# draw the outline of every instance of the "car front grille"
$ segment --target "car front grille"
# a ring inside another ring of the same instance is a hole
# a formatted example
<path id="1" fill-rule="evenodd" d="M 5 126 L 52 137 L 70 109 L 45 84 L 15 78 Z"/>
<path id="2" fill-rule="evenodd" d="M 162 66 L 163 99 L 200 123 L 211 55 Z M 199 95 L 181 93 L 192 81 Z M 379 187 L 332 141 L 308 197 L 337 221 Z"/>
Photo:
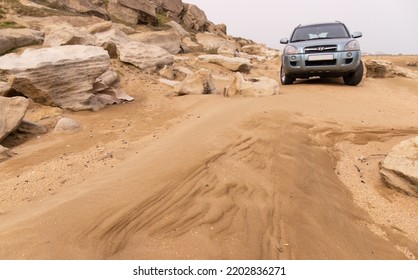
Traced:
<path id="1" fill-rule="evenodd" d="M 336 59 L 332 60 L 328 60 L 314 61 L 305 61 L 305 65 L 308 67 L 311 66 L 332 66 L 337 64 L 337 63 Z"/>
<path id="2" fill-rule="evenodd" d="M 337 45 L 321 45 L 319 46 L 313 46 L 305 47 L 305 53 L 320 53 L 329 52 L 333 52 L 337 51 Z"/>

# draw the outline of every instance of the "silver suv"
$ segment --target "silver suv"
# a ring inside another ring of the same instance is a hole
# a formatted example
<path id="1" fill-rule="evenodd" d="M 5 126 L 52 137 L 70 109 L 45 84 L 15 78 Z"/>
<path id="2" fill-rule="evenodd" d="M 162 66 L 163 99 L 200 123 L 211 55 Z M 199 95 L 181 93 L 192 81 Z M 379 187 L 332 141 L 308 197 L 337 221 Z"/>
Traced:
<path id="1" fill-rule="evenodd" d="M 351 35 L 343 23 L 338 22 L 307 25 L 299 25 L 293 32 L 290 41 L 286 38 L 281 39 L 280 44 L 287 44 L 283 52 L 282 59 L 281 74 L 281 83 L 285 85 L 292 84 L 296 78 L 307 78 L 315 76 L 326 77 L 343 77 L 344 81 L 347 85 L 357 85 L 361 82 L 363 75 L 363 64 L 361 60 L 361 55 L 360 46 L 356 38 L 362 37 L 362 32 L 355 32 Z"/>

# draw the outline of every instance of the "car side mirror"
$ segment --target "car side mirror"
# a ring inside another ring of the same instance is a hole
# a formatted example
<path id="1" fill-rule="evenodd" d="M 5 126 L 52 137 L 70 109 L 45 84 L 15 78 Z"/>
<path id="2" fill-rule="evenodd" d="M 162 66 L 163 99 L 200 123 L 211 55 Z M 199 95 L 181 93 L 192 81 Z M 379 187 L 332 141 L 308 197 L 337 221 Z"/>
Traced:
<path id="1" fill-rule="evenodd" d="M 280 41 L 281 44 L 288 44 L 289 41 L 288 38 L 282 38 Z"/>
<path id="2" fill-rule="evenodd" d="M 355 32 L 352 34 L 352 38 L 358 38 L 362 37 L 362 33 L 360 32 Z"/>

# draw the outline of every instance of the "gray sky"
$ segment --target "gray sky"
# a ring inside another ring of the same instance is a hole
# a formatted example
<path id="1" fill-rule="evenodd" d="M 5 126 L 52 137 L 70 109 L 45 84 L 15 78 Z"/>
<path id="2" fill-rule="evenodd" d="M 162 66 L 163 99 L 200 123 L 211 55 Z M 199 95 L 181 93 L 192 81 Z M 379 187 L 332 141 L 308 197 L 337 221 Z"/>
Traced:
<path id="1" fill-rule="evenodd" d="M 338 20 L 346 24 L 350 32 L 361 31 L 364 35 L 359 40 L 363 51 L 372 52 L 379 51 L 394 54 L 418 54 L 418 0 L 352 0 L 348 1 L 330 0 L 257 0 L 253 1 L 239 0 L 183 0 L 183 2 L 195 4 L 205 12 L 209 20 L 215 23 L 225 23 L 228 28 L 228 35 L 252 39 L 260 43 L 264 43 L 271 47 L 282 49 L 279 42 L 282 37 L 289 37 L 294 27 L 300 24 L 323 22 Z"/>

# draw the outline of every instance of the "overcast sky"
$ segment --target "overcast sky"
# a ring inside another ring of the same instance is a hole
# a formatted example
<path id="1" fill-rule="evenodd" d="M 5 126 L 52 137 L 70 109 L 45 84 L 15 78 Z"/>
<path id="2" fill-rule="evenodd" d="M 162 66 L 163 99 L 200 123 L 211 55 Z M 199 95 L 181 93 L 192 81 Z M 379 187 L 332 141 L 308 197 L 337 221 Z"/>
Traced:
<path id="1" fill-rule="evenodd" d="M 353 0 L 347 1 L 333 0 L 209 0 L 183 0 L 183 2 L 194 4 L 204 10 L 209 20 L 215 23 L 226 23 L 229 35 L 251 39 L 274 48 L 283 49 L 279 42 L 282 37 L 289 37 L 294 27 L 300 24 L 333 21 L 337 20 L 346 24 L 350 32 L 361 31 L 364 35 L 359 40 L 363 51 L 372 52 L 382 52 L 394 54 L 418 54 L 418 0 Z"/>

